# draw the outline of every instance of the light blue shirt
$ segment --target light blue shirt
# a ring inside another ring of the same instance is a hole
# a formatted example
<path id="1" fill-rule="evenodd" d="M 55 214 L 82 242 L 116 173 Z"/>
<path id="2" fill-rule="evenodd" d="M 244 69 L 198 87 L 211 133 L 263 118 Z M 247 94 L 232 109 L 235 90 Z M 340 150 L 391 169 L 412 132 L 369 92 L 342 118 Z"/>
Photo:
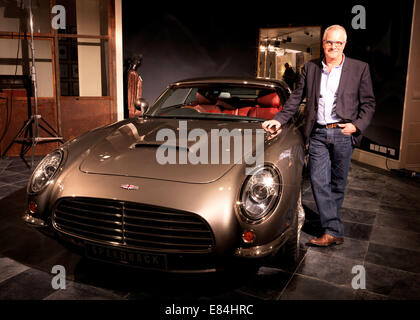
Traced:
<path id="1" fill-rule="evenodd" d="M 321 76 L 320 91 L 320 95 L 318 103 L 317 122 L 321 125 L 325 125 L 331 123 L 340 122 L 341 120 L 336 114 L 337 91 L 339 84 L 345 57 L 343 53 L 343 59 L 341 64 L 332 69 L 330 73 L 328 73 L 328 68 L 324 61 L 322 61 L 323 68 Z"/>

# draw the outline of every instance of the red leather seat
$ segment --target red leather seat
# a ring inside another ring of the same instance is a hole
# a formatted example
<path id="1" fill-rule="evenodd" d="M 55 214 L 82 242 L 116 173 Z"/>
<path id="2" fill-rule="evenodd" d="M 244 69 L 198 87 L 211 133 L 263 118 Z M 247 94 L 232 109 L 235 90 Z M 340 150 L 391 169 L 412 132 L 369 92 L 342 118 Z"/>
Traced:
<path id="1" fill-rule="evenodd" d="M 220 107 L 223 110 L 220 112 L 227 114 L 235 115 L 236 114 L 236 110 L 232 105 L 225 101 L 218 99 L 216 103 L 216 105 Z"/>
<path id="2" fill-rule="evenodd" d="M 221 112 L 225 114 L 236 115 L 237 109 L 233 110 L 224 110 Z"/>
<path id="3" fill-rule="evenodd" d="M 253 107 L 242 107 L 244 108 L 240 108 L 233 110 L 223 110 L 223 113 L 234 115 L 243 116 L 248 116 L 248 114 L 249 110 Z"/>
<path id="4" fill-rule="evenodd" d="M 282 107 L 280 104 L 280 98 L 276 92 L 274 92 L 267 95 L 262 96 L 257 99 L 257 106 L 251 108 L 248 114 L 249 117 L 255 117 L 265 119 L 273 119 L 274 115 L 282 109 Z"/>
<path id="5" fill-rule="evenodd" d="M 196 99 L 193 104 L 194 105 L 194 109 L 198 111 L 198 112 L 207 113 L 220 113 L 221 109 L 217 106 L 212 101 L 201 94 L 202 93 L 197 92 L 196 95 Z"/>
<path id="6" fill-rule="evenodd" d="M 252 107 L 251 102 L 249 103 L 245 103 L 247 102 L 242 100 L 242 102 L 238 97 L 234 97 L 229 100 L 229 103 L 225 101 L 217 100 L 217 105 L 221 106 L 223 109 L 223 113 L 232 115 L 243 116 L 247 116 L 249 111 Z"/>
<path id="7" fill-rule="evenodd" d="M 214 105 L 198 105 L 194 107 L 194 109 L 201 113 L 222 113 L 221 109 L 218 106 Z"/>

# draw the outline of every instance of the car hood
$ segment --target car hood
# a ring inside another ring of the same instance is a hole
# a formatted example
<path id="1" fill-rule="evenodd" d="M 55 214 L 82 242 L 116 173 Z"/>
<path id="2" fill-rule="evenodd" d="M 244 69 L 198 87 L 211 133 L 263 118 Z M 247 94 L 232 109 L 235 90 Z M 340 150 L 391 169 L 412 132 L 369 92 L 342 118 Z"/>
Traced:
<path id="1" fill-rule="evenodd" d="M 95 142 L 89 150 L 86 157 L 80 165 L 80 170 L 85 173 L 127 176 L 193 183 L 206 183 L 214 181 L 221 177 L 236 164 L 245 163 L 246 154 L 237 152 L 235 159 L 234 139 L 244 139 L 244 133 L 252 143 L 252 154 L 255 154 L 256 143 L 263 144 L 262 139 L 256 139 L 256 129 L 261 129 L 261 123 L 244 121 L 206 120 L 188 120 L 153 118 L 136 118 L 128 121 L 124 121 Z M 211 129 L 217 129 L 212 133 L 225 129 L 225 133 L 236 129 L 236 138 L 231 138 L 227 145 L 221 144 L 222 138 L 218 138 L 219 143 L 212 143 Z M 194 165 L 194 160 L 198 161 L 197 157 L 201 157 L 200 163 Z M 223 149 L 226 153 L 223 161 Z"/>

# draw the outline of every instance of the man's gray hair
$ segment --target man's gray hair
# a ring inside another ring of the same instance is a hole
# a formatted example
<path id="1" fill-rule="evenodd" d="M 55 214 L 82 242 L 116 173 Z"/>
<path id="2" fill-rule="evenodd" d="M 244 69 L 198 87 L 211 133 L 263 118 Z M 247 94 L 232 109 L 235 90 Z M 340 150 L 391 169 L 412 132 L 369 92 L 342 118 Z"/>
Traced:
<path id="1" fill-rule="evenodd" d="M 344 39 L 346 42 L 347 38 L 347 34 L 345 28 L 339 25 L 332 25 L 328 27 L 327 26 L 327 30 L 326 28 L 323 35 L 323 40 L 327 39 L 326 38 L 326 34 L 327 36 L 328 31 L 333 30 L 341 30 L 343 31 L 345 35 L 345 39 Z"/>

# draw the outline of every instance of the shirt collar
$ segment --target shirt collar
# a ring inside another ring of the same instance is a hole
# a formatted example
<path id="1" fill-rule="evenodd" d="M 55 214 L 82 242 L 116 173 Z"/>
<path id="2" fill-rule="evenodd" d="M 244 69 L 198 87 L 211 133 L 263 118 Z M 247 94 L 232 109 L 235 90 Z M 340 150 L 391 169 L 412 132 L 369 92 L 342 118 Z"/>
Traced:
<path id="1" fill-rule="evenodd" d="M 341 63 L 337 66 L 334 68 L 342 68 L 343 65 L 345 60 L 345 55 L 343 52 L 342 56 L 342 60 Z M 327 66 L 325 62 L 325 56 L 324 59 L 322 61 L 323 70 L 325 71 L 327 68 Z"/>

